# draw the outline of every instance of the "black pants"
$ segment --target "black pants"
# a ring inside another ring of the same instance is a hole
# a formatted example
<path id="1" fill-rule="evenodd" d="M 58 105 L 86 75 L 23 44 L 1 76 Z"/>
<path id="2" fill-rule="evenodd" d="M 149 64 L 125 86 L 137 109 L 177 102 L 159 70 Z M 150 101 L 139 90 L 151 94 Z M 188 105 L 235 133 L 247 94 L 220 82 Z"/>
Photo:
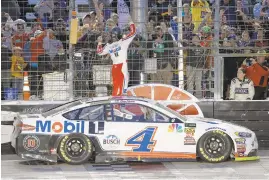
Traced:
<path id="1" fill-rule="evenodd" d="M 253 100 L 264 100 L 265 96 L 264 95 L 266 88 L 267 87 L 262 87 L 256 86 L 254 87 L 255 89 L 255 94 L 253 98 Z"/>

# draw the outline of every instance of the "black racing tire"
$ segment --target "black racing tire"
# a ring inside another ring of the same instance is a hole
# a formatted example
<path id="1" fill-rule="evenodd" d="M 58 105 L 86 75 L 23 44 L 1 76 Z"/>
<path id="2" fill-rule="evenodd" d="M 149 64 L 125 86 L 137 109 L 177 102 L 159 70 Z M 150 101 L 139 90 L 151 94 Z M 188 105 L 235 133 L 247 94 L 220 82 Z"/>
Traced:
<path id="1" fill-rule="evenodd" d="M 197 148 L 197 152 L 199 157 L 203 160 L 207 162 L 213 163 L 217 163 L 226 161 L 230 156 L 232 149 L 233 146 L 229 136 L 225 133 L 222 131 L 218 130 L 214 130 L 206 133 L 201 137 L 198 143 Z"/>
<path id="2" fill-rule="evenodd" d="M 64 162 L 69 164 L 76 165 L 82 164 L 86 162 L 92 157 L 93 151 L 93 146 L 91 140 L 86 136 L 82 134 L 72 134 L 64 136 L 63 137 L 58 146 L 58 152 L 59 156 Z"/>

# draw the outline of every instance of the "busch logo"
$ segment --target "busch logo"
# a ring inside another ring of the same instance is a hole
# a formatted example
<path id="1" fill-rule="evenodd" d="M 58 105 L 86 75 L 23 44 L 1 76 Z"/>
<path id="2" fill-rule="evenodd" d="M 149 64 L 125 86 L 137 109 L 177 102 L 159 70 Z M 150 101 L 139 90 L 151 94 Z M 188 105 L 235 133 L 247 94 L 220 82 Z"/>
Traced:
<path id="1" fill-rule="evenodd" d="M 108 136 L 103 140 L 103 144 L 112 145 L 116 145 L 120 144 L 120 140 L 114 135 L 110 135 Z"/>

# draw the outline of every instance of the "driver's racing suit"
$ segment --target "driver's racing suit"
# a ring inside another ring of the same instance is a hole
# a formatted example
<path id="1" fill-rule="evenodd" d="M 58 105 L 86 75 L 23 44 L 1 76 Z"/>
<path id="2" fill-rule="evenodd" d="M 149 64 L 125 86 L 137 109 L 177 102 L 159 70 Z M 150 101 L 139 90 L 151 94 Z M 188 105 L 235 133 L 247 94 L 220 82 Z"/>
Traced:
<path id="1" fill-rule="evenodd" d="M 230 89 L 230 99 L 237 100 L 248 100 L 246 99 L 252 100 L 255 93 L 255 92 L 254 88 L 253 83 L 250 79 L 245 78 L 242 80 L 237 79 L 239 78 L 234 78 L 233 80 L 232 78 Z"/>
<path id="2" fill-rule="evenodd" d="M 130 23 L 130 33 L 124 38 L 123 38 L 118 41 L 111 44 L 106 44 L 103 48 L 102 45 L 98 45 L 97 50 L 98 55 L 105 55 L 109 53 L 113 62 L 112 71 L 113 85 L 113 89 L 112 96 L 117 96 L 121 95 L 126 92 L 128 85 L 129 80 L 129 76 L 127 64 L 127 51 L 130 44 L 134 38 L 136 34 L 136 28 L 134 23 Z"/>

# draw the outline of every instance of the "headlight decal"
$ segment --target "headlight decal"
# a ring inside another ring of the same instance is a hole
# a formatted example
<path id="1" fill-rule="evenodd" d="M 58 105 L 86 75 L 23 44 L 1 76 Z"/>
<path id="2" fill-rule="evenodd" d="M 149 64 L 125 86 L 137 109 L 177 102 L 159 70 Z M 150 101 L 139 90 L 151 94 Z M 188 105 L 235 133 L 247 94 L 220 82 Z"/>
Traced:
<path id="1" fill-rule="evenodd" d="M 251 138 L 252 136 L 252 134 L 247 132 L 235 132 L 235 135 L 239 137 L 246 138 Z"/>

